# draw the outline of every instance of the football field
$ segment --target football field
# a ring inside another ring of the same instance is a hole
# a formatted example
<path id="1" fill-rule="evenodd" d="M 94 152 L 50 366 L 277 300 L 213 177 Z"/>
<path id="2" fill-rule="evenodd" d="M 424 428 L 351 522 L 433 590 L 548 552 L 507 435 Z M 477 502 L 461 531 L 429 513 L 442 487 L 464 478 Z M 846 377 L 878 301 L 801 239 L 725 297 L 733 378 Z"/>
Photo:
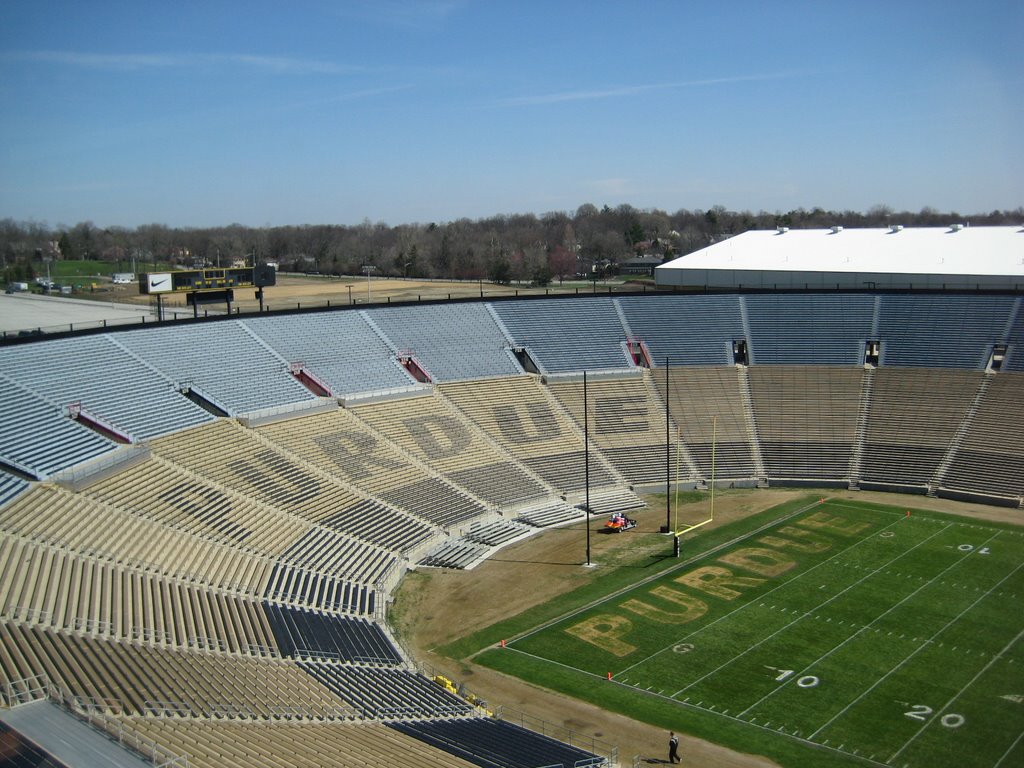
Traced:
<path id="1" fill-rule="evenodd" d="M 533 628 L 476 657 L 482 663 L 656 724 L 676 723 L 677 728 L 748 751 L 763 752 L 789 765 L 847 763 L 921 768 L 944 765 L 993 767 L 1024 765 L 1024 531 L 947 515 L 858 503 L 823 500 L 802 505 L 755 528 L 728 535 L 709 550 L 686 557 L 701 539 L 685 542 L 679 564 Z"/>

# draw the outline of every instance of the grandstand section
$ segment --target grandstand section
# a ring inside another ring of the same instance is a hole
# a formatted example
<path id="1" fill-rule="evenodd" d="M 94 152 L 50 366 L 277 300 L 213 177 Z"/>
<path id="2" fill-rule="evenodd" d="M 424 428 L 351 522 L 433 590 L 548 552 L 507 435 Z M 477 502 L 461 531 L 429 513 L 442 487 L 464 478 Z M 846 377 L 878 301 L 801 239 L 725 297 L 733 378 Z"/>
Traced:
<path id="1" fill-rule="evenodd" d="M 801 480 L 811 484 L 826 481 L 848 483 L 850 465 L 857 433 L 859 408 L 865 373 L 863 368 L 824 366 L 776 366 L 754 365 L 749 370 L 752 409 L 766 473 L 770 481 L 789 482 Z"/>
<path id="2" fill-rule="evenodd" d="M 302 610 L 287 606 L 266 603 L 264 607 L 282 656 L 292 658 L 332 660 L 376 664 L 402 665 L 403 660 L 379 625 L 360 618 L 342 616 L 316 611 Z"/>
<path id="3" fill-rule="evenodd" d="M 998 500 L 1002 503 L 1017 504 L 1024 495 L 1024 373 L 1004 373 L 986 377 L 981 395 L 969 416 L 959 442 L 951 448 L 952 456 L 949 466 L 941 478 L 940 486 L 951 495 L 961 494 L 968 498 L 986 501 Z"/>
<path id="4" fill-rule="evenodd" d="M 873 321 L 879 297 L 861 294 L 805 294 L 790 296 L 771 294 L 754 294 L 739 297 L 749 331 L 750 363 L 758 365 L 859 365 L 865 362 L 866 341 L 875 338 Z"/>
<path id="5" fill-rule="evenodd" d="M 431 747 L 419 740 L 376 722 L 340 723 L 334 721 L 322 723 L 280 722 L 208 721 L 172 719 L 137 719 L 125 721 L 125 725 L 189 757 L 189 765 L 198 768 L 247 768 L 267 760 L 268 756 L 282 755 L 293 768 L 323 768 L 326 764 L 349 768 L 392 768 L 397 765 L 427 765 L 439 768 L 474 768 L 478 763 L 461 759 Z"/>
<path id="6" fill-rule="evenodd" d="M 29 482 L 11 473 L 0 470 L 0 508 L 26 491 L 29 487 Z"/>
<path id="7" fill-rule="evenodd" d="M 1008 329 L 1013 313 L 1018 310 L 1020 298 L 1011 296 L 979 296 L 932 294 L 928 295 L 888 295 L 880 298 L 879 336 L 882 340 L 880 361 L 882 366 L 909 367 L 960 368 L 979 371 L 985 371 L 995 344 L 1008 343 Z"/>
<path id="8" fill-rule="evenodd" d="M 549 395 L 535 376 L 520 376 L 444 384 L 439 387 L 441 394 L 514 457 L 563 494 L 581 491 L 584 487 L 585 473 L 583 435 L 567 415 Z M 593 487 L 621 484 L 610 467 L 595 452 L 590 461 L 590 482 Z"/>
<path id="9" fill-rule="evenodd" d="M 474 710 L 473 706 L 422 675 L 405 669 L 388 666 L 371 666 L 315 662 L 299 662 L 299 666 L 311 676 L 352 706 L 366 719 L 391 720 L 410 718 L 439 717 L 471 714 Z"/>
<path id="10" fill-rule="evenodd" d="M 474 498 L 444 478 L 438 477 L 424 464 L 375 434 L 349 411 L 337 410 L 260 426 L 258 432 L 281 448 L 314 464 L 328 474 L 336 475 L 366 495 L 375 497 L 437 526 L 446 528 L 487 514 L 488 510 L 483 502 Z"/>
<path id="11" fill-rule="evenodd" d="M 370 327 L 363 312 L 332 312 L 290 316 L 247 319 L 241 322 L 288 363 L 302 362 L 330 387 L 333 394 L 339 397 L 356 393 L 406 387 L 415 383 L 397 361 L 394 350 Z"/>
<path id="12" fill-rule="evenodd" d="M 45 479 L 55 472 L 86 461 L 111 451 L 116 447 L 114 442 L 71 420 L 60 407 L 12 380 L 0 372 L 0 463 L 38 479 Z"/>
<path id="13" fill-rule="evenodd" d="M 72 339 L 62 339 L 0 349 L 0 367 L 7 376 L 62 407 L 75 403 L 125 434 L 134 442 L 210 421 L 214 417 L 175 391 L 174 382 L 139 360 L 121 346 L 116 337 L 104 334 Z"/>
<path id="14" fill-rule="evenodd" d="M 1008 336 L 1010 342 L 1007 350 L 1002 368 L 1007 371 L 1015 371 L 1020 372 L 1024 371 L 1024 302 L 1020 303 L 1017 307 Z"/>
<path id="15" fill-rule="evenodd" d="M 491 306 L 510 336 L 515 347 L 526 349 L 541 373 L 553 373 L 569 371 L 631 368 L 632 364 L 623 347 L 627 334 L 613 300 L 607 297 L 592 297 L 578 300 L 573 312 L 566 314 L 564 301 L 552 299 L 524 301 L 495 302 Z"/>
<path id="16" fill-rule="evenodd" d="M 9 622 L 0 625 L 0 667 L 6 680 L 16 680 L 43 673 L 55 684 L 113 714 L 212 718 L 239 711 L 251 718 L 270 719 L 285 711 L 300 719 L 346 718 L 352 709 L 337 693 L 319 683 L 292 661 L 191 650 L 171 650 L 144 643 L 116 641 Z"/>
<path id="17" fill-rule="evenodd" d="M 390 727 L 414 737 L 456 756 L 465 756 L 483 765 L 536 766 L 598 766 L 601 760 L 591 753 L 577 747 L 567 745 L 541 734 L 530 734 L 526 736 L 512 724 L 498 720 L 477 718 L 440 719 L 389 723 Z"/>
<path id="18" fill-rule="evenodd" d="M 593 446 L 631 483 L 637 485 L 663 484 L 665 480 L 666 442 L 665 409 L 648 372 L 638 370 L 636 374 L 603 378 L 589 377 L 587 392 L 589 433 Z M 560 377 L 547 380 L 549 389 L 563 407 L 567 409 L 581 430 L 584 425 L 584 397 L 582 377 Z M 695 476 L 695 470 L 686 451 L 682 459 L 684 478 L 689 479 Z M 671 424 L 669 433 L 671 461 L 675 461 L 677 428 Z"/>
<path id="19" fill-rule="evenodd" d="M 352 412 L 384 439 L 389 440 L 415 459 L 422 462 L 456 485 L 497 508 L 512 508 L 550 498 L 555 493 L 535 475 L 519 465 L 473 424 L 465 420 L 453 407 L 435 394 L 364 405 L 353 408 Z"/>
<path id="20" fill-rule="evenodd" d="M 124 332 L 117 335 L 117 341 L 145 364 L 159 371 L 179 388 L 191 390 L 230 416 L 316 398 L 289 374 L 288 363 L 250 333 L 241 321 L 229 320 L 167 328 L 152 328 Z"/>
<path id="21" fill-rule="evenodd" d="M 382 503 L 369 501 L 335 477 L 327 475 L 310 464 L 292 458 L 261 439 L 255 432 L 228 421 L 221 421 L 207 427 L 189 430 L 153 441 L 152 448 L 156 455 L 242 494 L 310 522 L 337 529 L 358 539 L 400 552 L 411 551 L 431 537 L 432 531 L 429 525 Z"/>
<path id="22" fill-rule="evenodd" d="M 72 552 L 11 536 L 1 548 L 6 556 L 23 557 L 34 565 L 33 571 L 9 574 L 11 578 L 0 589 L 6 620 L 120 641 L 139 641 L 171 648 L 210 650 L 251 655 L 275 655 L 273 638 L 258 602 L 258 594 L 218 590 L 198 581 L 188 582 L 102 557 Z"/>
<path id="23" fill-rule="evenodd" d="M 494 318 L 483 303 L 459 303 L 450 306 L 436 305 L 432 306 L 367 310 L 367 314 L 399 350 L 413 355 L 435 382 L 521 374 L 522 370 L 511 353 L 510 344 L 496 324 Z"/>
<path id="24" fill-rule="evenodd" d="M 631 337 L 642 340 L 648 348 L 654 365 L 663 366 L 668 358 L 670 365 L 723 365 L 733 363 L 733 340 L 745 338 L 738 296 L 654 296 L 615 298 L 623 314 Z"/>
<path id="25" fill-rule="evenodd" d="M 208 587 L 258 593 L 266 577 L 268 558 L 256 556 L 254 547 L 239 547 L 236 542 L 219 540 L 179 525 L 172 520 L 159 520 L 48 485 L 36 487 L 9 506 L 0 520 L 0 528 L 9 535 L 21 537 L 69 553 L 77 553 L 93 559 L 101 558 L 138 570 L 157 571 L 169 577 L 201 583 Z"/>
<path id="26" fill-rule="evenodd" d="M 736 367 L 672 366 L 669 372 L 668 393 L 663 376 L 655 376 L 659 394 L 668 406 L 672 418 L 701 478 L 709 482 L 714 475 L 716 482 L 756 481 L 765 475 L 758 465 L 755 439 L 747 418 L 749 412 L 744 404 L 743 381 Z M 688 467 L 680 462 L 680 481 L 691 479 L 682 474 Z M 673 457 L 673 477 L 675 473 L 675 461 Z"/>
<path id="27" fill-rule="evenodd" d="M 859 481 L 863 488 L 909 488 L 927 492 L 947 449 L 963 421 L 985 374 L 956 370 L 901 368 L 879 368 L 874 376 L 863 444 L 863 455 Z"/>
<path id="28" fill-rule="evenodd" d="M 594 515 L 638 506 L 637 489 L 661 491 L 667 473 L 684 487 L 802 485 L 909 491 L 1016 507 L 1024 506 L 1024 312 L 1019 294 L 872 292 L 748 293 L 610 296 L 360 309 L 173 324 L 0 347 L 0 696 L 8 707 L 34 676 L 44 676 L 76 706 L 108 714 L 128 733 L 144 734 L 198 766 L 423 764 L 443 767 L 596 764 L 594 755 L 523 732 L 421 673 L 384 623 L 392 593 L 408 568 L 470 568 L 541 527 L 585 522 L 584 499 Z M 72 401 L 124 434 L 111 436 L 72 418 Z M 418 382 L 400 363 L 412 356 L 431 382 Z M 947 524 L 912 517 L 901 530 Z M 883 550 L 893 542 L 874 536 L 866 544 Z"/>

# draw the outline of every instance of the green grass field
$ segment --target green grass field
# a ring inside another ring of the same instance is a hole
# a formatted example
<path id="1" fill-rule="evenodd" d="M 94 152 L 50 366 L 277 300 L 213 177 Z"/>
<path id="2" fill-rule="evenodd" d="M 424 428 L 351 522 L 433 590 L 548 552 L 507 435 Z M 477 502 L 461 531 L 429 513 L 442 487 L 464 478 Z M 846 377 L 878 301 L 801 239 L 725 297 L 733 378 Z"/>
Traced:
<path id="1" fill-rule="evenodd" d="M 804 500 L 683 542 L 683 556 L 642 571 L 653 576 L 626 584 L 621 573 L 599 580 L 581 592 L 455 643 L 448 649 L 486 665 L 659 726 L 685 731 L 744 751 L 765 754 L 786 765 L 867 764 L 921 768 L 944 765 L 996 767 L 1024 764 L 1024 533 L 1020 529 L 933 513 L 859 503 Z"/>

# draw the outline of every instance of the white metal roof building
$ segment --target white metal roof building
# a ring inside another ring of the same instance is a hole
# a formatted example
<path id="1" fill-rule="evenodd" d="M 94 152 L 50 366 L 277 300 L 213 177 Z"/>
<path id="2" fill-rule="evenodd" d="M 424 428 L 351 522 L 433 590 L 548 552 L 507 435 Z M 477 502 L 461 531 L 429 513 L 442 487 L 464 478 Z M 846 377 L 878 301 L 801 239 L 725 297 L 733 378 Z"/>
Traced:
<path id="1" fill-rule="evenodd" d="M 724 289 L 778 289 L 782 290 L 881 289 L 1024 290 L 1024 226 L 974 227 L 956 225 L 946 228 L 906 228 L 895 226 L 883 229 L 786 229 L 749 231 L 657 267 L 655 273 L 658 285 Z"/>

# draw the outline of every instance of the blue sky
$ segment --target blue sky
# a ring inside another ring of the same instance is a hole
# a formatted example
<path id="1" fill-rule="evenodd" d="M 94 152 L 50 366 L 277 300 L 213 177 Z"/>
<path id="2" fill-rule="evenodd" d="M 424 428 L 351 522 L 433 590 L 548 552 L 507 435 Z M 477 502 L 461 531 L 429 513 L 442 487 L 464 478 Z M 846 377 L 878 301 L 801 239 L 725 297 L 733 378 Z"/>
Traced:
<path id="1" fill-rule="evenodd" d="M 668 209 L 711 207 L 782 211 L 801 206 L 864 210 L 878 203 L 913 211 L 925 206 L 968 213 L 1024 206 L 1024 4 L 1018 1 L 962 3 L 928 2 L 490 2 L 483 0 L 292 0 L 288 2 L 63 2 L 0 0 L 0 218 L 70 224 L 90 219 L 100 226 L 339 223 L 447 221 L 503 213 L 570 211 L 585 203 Z"/>

